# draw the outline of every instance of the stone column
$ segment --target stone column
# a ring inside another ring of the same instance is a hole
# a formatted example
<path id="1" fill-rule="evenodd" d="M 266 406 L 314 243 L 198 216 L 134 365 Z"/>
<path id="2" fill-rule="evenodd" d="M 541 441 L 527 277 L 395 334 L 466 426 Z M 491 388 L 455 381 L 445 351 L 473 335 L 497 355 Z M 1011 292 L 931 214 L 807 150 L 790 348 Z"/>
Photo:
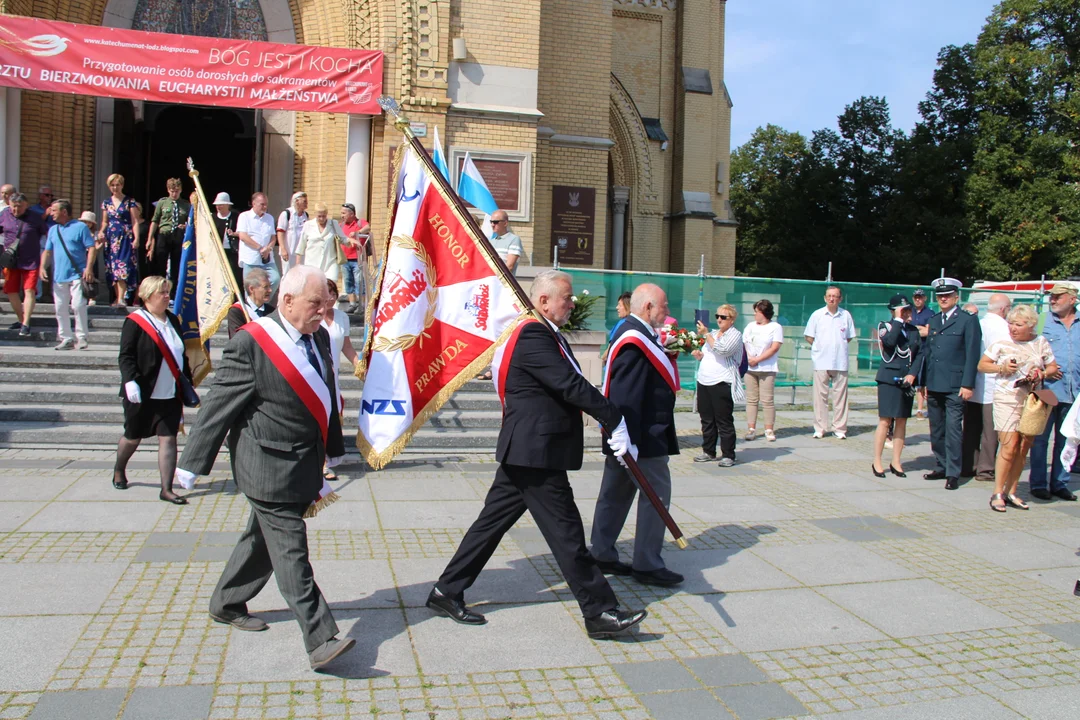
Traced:
<path id="1" fill-rule="evenodd" d="M 623 186 L 612 186 L 611 193 L 613 218 L 612 223 L 612 261 L 611 269 L 618 270 L 624 269 L 625 264 L 625 215 L 629 200 L 630 188 Z"/>
<path id="2" fill-rule="evenodd" d="M 371 116 L 363 115 L 350 115 L 348 126 L 347 159 L 345 186 L 345 202 L 355 205 L 358 218 L 369 219 L 368 210 L 368 194 L 371 142 Z"/>
<path id="3" fill-rule="evenodd" d="M 100 208 L 104 201 L 110 194 L 105 180 L 116 171 L 114 167 L 114 124 L 115 100 L 111 98 L 96 98 L 96 112 L 93 181 L 92 193 L 93 203 L 92 209 L 100 216 Z M 152 212 L 152 207 L 144 198 L 144 223 Z M 126 187 L 128 193 L 137 189 L 133 187 Z"/>
<path id="4" fill-rule="evenodd" d="M 3 178 L 0 183 L 9 183 L 18 187 L 20 180 L 21 114 L 21 90 L 14 88 L 0 88 L 0 171 L 3 171 Z"/>

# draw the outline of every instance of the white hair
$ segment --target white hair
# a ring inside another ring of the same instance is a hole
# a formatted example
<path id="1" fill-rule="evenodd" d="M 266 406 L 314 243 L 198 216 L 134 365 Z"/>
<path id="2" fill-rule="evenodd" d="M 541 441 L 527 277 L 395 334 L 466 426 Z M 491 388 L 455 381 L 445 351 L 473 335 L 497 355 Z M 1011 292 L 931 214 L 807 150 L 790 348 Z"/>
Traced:
<path id="1" fill-rule="evenodd" d="M 534 304 L 537 303 L 542 295 L 552 296 L 558 283 L 565 282 L 572 287 L 572 278 L 568 273 L 557 270 L 544 270 L 537 274 L 533 281 L 530 294 L 530 298 Z"/>
<path id="2" fill-rule="evenodd" d="M 1010 297 L 1004 294 L 996 293 L 990 296 L 987 305 L 988 311 L 995 313 L 1000 313 L 1011 307 L 1012 301 Z"/>
<path id="3" fill-rule="evenodd" d="M 326 278 L 324 272 L 317 267 L 305 265 L 297 265 L 288 271 L 282 279 L 279 288 L 279 292 L 282 297 L 286 295 L 297 297 L 302 295 L 308 283 L 315 279 L 325 287 Z"/>
<path id="4" fill-rule="evenodd" d="M 630 303 L 630 310 L 634 315 L 642 316 L 645 310 L 645 306 L 650 303 L 657 304 L 658 293 L 663 291 L 660 287 L 654 284 L 647 283 L 639 286 L 633 291 Z"/>

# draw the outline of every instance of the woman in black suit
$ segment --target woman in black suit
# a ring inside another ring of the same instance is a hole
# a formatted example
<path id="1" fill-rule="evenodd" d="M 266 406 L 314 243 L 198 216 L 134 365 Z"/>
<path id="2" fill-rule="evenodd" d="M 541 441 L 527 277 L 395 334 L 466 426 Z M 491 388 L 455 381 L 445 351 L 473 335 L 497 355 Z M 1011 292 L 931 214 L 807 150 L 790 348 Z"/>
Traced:
<path id="1" fill-rule="evenodd" d="M 179 505 L 187 504 L 187 500 L 175 494 L 172 489 L 177 459 L 177 436 L 182 419 L 182 396 L 175 376 L 161 349 L 166 347 L 177 367 L 191 381 L 191 370 L 185 355 L 179 319 L 169 311 L 171 282 L 162 276 L 149 276 L 141 282 L 138 293 L 144 308 L 132 311 L 123 325 L 118 359 L 122 384 L 119 394 L 122 399 L 125 419 L 124 434 L 118 444 L 113 486 L 121 491 L 127 488 L 126 468 L 129 460 L 144 438 L 158 436 L 158 461 L 161 486 L 159 499 Z"/>
<path id="2" fill-rule="evenodd" d="M 871 468 L 876 477 L 886 477 L 882 464 L 882 453 L 890 425 L 894 424 L 893 441 L 893 457 L 888 469 L 896 476 L 905 477 L 900 460 L 906 433 L 906 422 L 911 416 L 914 393 L 912 389 L 923 361 L 920 351 L 920 336 L 917 327 L 911 324 L 912 310 L 906 297 L 901 294 L 895 294 L 888 305 L 893 317 L 888 323 L 879 323 L 878 332 L 882 362 L 876 375 L 878 398 L 879 424 L 874 437 L 874 460 Z"/>

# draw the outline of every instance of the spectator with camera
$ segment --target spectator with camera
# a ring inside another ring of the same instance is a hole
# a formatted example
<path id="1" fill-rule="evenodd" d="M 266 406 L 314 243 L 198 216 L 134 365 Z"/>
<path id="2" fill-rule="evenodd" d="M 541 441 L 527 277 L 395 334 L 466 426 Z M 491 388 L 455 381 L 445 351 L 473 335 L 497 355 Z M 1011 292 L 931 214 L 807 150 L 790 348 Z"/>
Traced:
<path id="1" fill-rule="evenodd" d="M 883 478 L 887 475 L 882 467 L 882 455 L 889 428 L 893 426 L 892 460 L 889 465 L 889 471 L 901 478 L 906 477 L 900 460 L 905 441 L 907 420 L 911 417 L 915 391 L 915 384 L 924 360 L 920 332 L 917 326 L 912 323 L 912 308 L 904 294 L 896 294 L 891 298 L 888 306 L 892 316 L 889 322 L 880 323 L 878 327 L 879 352 L 882 360 L 876 376 L 877 388 L 879 423 L 875 433 L 872 472 L 876 477 Z"/>
<path id="2" fill-rule="evenodd" d="M 998 432 L 999 448 L 995 469 L 995 491 L 990 500 L 990 508 L 997 512 L 1006 512 L 1006 506 L 1026 510 L 1029 506 L 1015 494 L 1020 474 L 1034 438 L 1019 432 L 1022 413 L 1028 396 L 1047 374 L 1056 375 L 1058 368 L 1049 341 L 1035 333 L 1038 316 L 1030 306 L 1021 305 L 1013 308 L 1008 314 L 1009 338 L 996 341 L 986 349 L 978 364 L 978 371 L 986 373 L 996 373 L 993 407 L 994 428 Z"/>

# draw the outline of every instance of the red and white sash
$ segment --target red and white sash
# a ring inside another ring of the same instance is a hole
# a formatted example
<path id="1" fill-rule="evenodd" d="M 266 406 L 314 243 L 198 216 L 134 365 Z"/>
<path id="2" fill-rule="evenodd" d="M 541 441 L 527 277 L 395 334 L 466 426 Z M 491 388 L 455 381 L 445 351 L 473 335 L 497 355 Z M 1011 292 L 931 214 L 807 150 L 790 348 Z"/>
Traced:
<path id="1" fill-rule="evenodd" d="M 163 361 L 165 362 L 176 382 L 179 383 L 179 378 L 181 371 L 177 361 L 171 350 L 165 342 L 157 329 L 148 318 L 143 315 L 141 311 L 132 312 L 128 317 L 135 323 L 140 326 L 154 342 L 163 356 Z"/>
<path id="2" fill-rule="evenodd" d="M 310 363 L 306 354 L 289 336 L 279 324 L 268 316 L 254 319 L 240 328 L 250 334 L 265 353 L 306 407 L 318 424 L 325 447 L 327 441 L 330 413 L 334 410 L 327 385 Z"/>
<path id="3" fill-rule="evenodd" d="M 501 404 L 505 407 L 505 386 L 511 359 L 521 332 L 526 325 L 540 322 L 534 318 L 525 318 L 519 323 L 505 343 L 496 349 L 492 362 L 492 379 Z M 562 355 L 579 375 L 583 375 L 580 367 L 575 361 L 564 349 L 561 343 L 556 342 Z"/>
<path id="4" fill-rule="evenodd" d="M 602 390 L 605 396 L 609 396 L 609 386 L 612 368 L 616 357 L 620 350 L 631 345 L 639 348 L 660 374 L 673 392 L 677 393 L 680 388 L 680 381 L 677 367 L 663 350 L 650 338 L 638 330 L 630 328 L 622 332 L 609 349 Z"/>

